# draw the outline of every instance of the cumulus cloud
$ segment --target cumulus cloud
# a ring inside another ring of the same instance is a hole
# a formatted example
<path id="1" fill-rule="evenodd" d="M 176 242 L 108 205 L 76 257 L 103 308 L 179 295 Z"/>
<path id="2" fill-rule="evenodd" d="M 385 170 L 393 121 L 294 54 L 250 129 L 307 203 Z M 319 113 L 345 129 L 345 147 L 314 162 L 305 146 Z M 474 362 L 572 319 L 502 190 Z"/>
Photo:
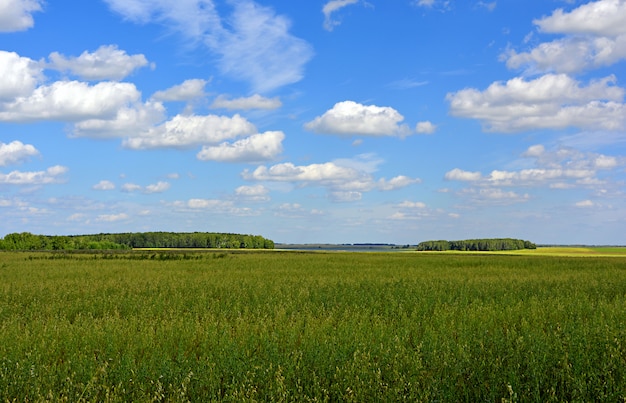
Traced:
<path id="1" fill-rule="evenodd" d="M 482 176 L 480 172 L 471 172 L 462 170 L 458 168 L 454 168 L 454 169 L 448 172 L 444 176 L 446 180 L 461 181 L 475 181 L 480 180 Z"/>
<path id="2" fill-rule="evenodd" d="M 324 29 L 331 31 L 337 26 L 340 25 L 340 22 L 332 19 L 332 14 L 345 7 L 354 4 L 358 3 L 359 0 L 331 0 L 326 3 L 323 7 L 322 11 L 324 15 Z"/>
<path id="3" fill-rule="evenodd" d="M 17 53 L 4 51 L 0 50 L 0 101 L 10 101 L 18 97 L 22 97 L 30 95 L 39 83 L 43 81 L 43 70 L 40 64 L 28 58 L 19 56 Z"/>
<path id="4" fill-rule="evenodd" d="M 42 11 L 42 6 L 43 0 L 5 0 L 0 3 L 0 32 L 7 32 L 22 31 L 30 28 L 34 26 L 34 20 L 32 16 L 34 12 Z"/>
<path id="5" fill-rule="evenodd" d="M 332 162 L 302 166 L 297 166 L 289 162 L 275 165 L 268 168 L 265 166 L 260 166 L 252 172 L 244 171 L 244 177 L 247 179 L 267 181 L 302 182 L 317 182 L 330 184 L 336 182 L 343 182 L 350 181 L 362 175 L 356 169 L 339 166 Z"/>
<path id="6" fill-rule="evenodd" d="M 143 54 L 129 55 L 123 50 L 118 49 L 117 45 L 103 45 L 93 52 L 84 51 L 79 57 L 67 57 L 55 51 L 49 55 L 49 68 L 65 72 L 69 72 L 74 75 L 86 80 L 120 80 L 131 74 L 134 70 L 148 65 L 148 61 Z"/>
<path id="7" fill-rule="evenodd" d="M 622 130 L 626 124 L 626 106 L 622 103 L 624 89 L 615 85 L 616 78 L 612 76 L 593 81 L 586 86 L 564 74 L 548 74 L 529 81 L 518 77 L 505 82 L 495 82 L 483 91 L 471 88 L 448 94 L 446 98 L 450 104 L 450 113 L 455 116 L 478 119 L 482 122 L 484 129 L 491 132 L 513 132 L 536 129 L 561 129 L 569 127 L 576 127 L 586 129 Z"/>
<path id="8" fill-rule="evenodd" d="M 123 106 L 117 110 L 114 116 L 105 119 L 103 118 L 87 119 L 75 123 L 71 134 L 75 137 L 99 138 L 103 139 L 110 138 L 131 137 L 140 136 L 144 134 L 148 135 L 151 128 L 161 123 L 165 120 L 166 112 L 165 108 L 161 102 L 148 101 L 144 103 L 136 102 L 127 106 Z"/>
<path id="9" fill-rule="evenodd" d="M 258 213 L 247 207 L 238 207 L 230 200 L 209 199 L 197 198 L 193 198 L 186 201 L 176 201 L 168 204 L 174 209 L 179 211 L 193 213 L 198 212 L 218 214 L 227 214 L 237 216 L 244 216 L 242 217 L 257 215 Z"/>
<path id="10" fill-rule="evenodd" d="M 334 107 L 312 121 L 305 124 L 305 128 L 317 133 L 347 135 L 388 136 L 394 136 L 403 137 L 410 134 L 410 130 L 406 124 L 400 124 L 405 119 L 401 114 L 391 107 L 381 107 L 373 105 L 367 106 L 351 101 L 343 101 L 334 105 Z"/>
<path id="11" fill-rule="evenodd" d="M 144 187 L 136 184 L 131 183 L 127 183 L 121 186 L 122 191 L 127 193 L 138 192 L 145 194 L 161 193 L 167 191 L 171 187 L 170 183 L 162 181 L 156 182 L 158 183 L 148 185 Z"/>
<path id="12" fill-rule="evenodd" d="M 198 45 L 203 44 L 218 56 L 217 62 L 219 70 L 234 79 L 248 81 L 256 92 L 267 92 L 298 81 L 303 77 L 304 66 L 313 56 L 312 48 L 307 42 L 290 34 L 290 21 L 285 17 L 277 14 L 270 8 L 249 0 L 231 3 L 232 11 L 227 17 L 220 16 L 212 0 L 195 0 L 175 2 L 163 0 L 106 0 L 111 9 L 132 21 L 140 23 L 156 22 L 167 25 L 191 40 Z"/>
<path id="13" fill-rule="evenodd" d="M 0 121 L 12 121 L 16 122 L 50 120 L 69 121 L 77 121 L 86 119 L 110 117 L 115 116 L 119 109 L 139 99 L 140 93 L 133 84 L 116 82 L 102 82 L 92 86 L 83 82 L 73 81 L 57 81 L 50 85 L 44 85 L 37 88 L 28 96 L 19 97 L 11 101 L 0 104 Z"/>
<path id="14" fill-rule="evenodd" d="M 471 188 L 469 189 L 465 189 L 460 192 L 460 195 L 471 200 L 472 201 L 479 204 L 502 205 L 508 205 L 523 202 L 530 200 L 530 195 L 527 193 L 522 194 L 512 191 L 507 191 L 497 188 L 483 188 L 479 189 Z"/>
<path id="15" fill-rule="evenodd" d="M 241 186 L 235 189 L 235 195 L 238 200 L 260 202 L 270 201 L 269 193 L 269 189 L 262 185 L 254 185 L 252 186 Z"/>
<path id="16" fill-rule="evenodd" d="M 456 168 L 445 174 L 445 179 L 453 181 L 468 181 L 478 186 L 489 187 L 513 187 L 517 186 L 534 187 L 568 188 L 574 186 L 594 186 L 604 183 L 597 178 L 600 173 L 614 170 L 626 165 L 626 158 L 623 158 L 588 152 L 583 152 L 569 148 L 559 148 L 555 150 L 547 151 L 543 145 L 532 145 L 521 156 L 532 160 L 535 166 L 531 168 L 527 168 L 516 170 L 492 170 L 489 174 L 483 175 L 479 172 L 469 172 Z"/>
<path id="17" fill-rule="evenodd" d="M 282 103 L 278 97 L 268 98 L 262 96 L 258 94 L 251 95 L 253 96 L 233 99 L 229 99 L 223 95 L 218 96 L 211 105 L 211 108 L 217 109 L 244 110 L 256 109 L 269 110 L 279 109 L 282 105 Z"/>
<path id="18" fill-rule="evenodd" d="M 423 121 L 417 123 L 415 131 L 420 134 L 431 134 L 435 132 L 437 127 L 437 126 L 432 123 L 429 121 Z"/>
<path id="19" fill-rule="evenodd" d="M 570 12 L 566 12 L 562 9 L 558 9 L 553 12 L 551 16 L 533 21 L 542 31 L 550 33 L 585 34 L 604 35 L 618 35 L 626 33 L 626 27 L 624 24 L 624 20 L 626 13 L 626 3 L 622 0 L 599 0 L 584 4 Z"/>
<path id="20" fill-rule="evenodd" d="M 382 178 L 378 181 L 378 188 L 385 191 L 399 189 L 408 186 L 412 184 L 421 183 L 421 180 L 417 178 L 411 178 L 407 176 L 402 175 L 394 177 L 389 180 Z"/>
<path id="21" fill-rule="evenodd" d="M 203 97 L 205 95 L 204 91 L 207 81 L 200 79 L 189 79 L 178 85 L 173 86 L 165 90 L 155 92 L 152 97 L 153 100 L 162 101 L 189 101 L 194 99 Z"/>
<path id="22" fill-rule="evenodd" d="M 0 166 L 5 166 L 20 163 L 26 160 L 30 157 L 37 156 L 39 155 L 39 151 L 32 145 L 28 144 L 24 144 L 19 141 L 14 141 L 8 144 L 0 143 Z"/>
<path id="23" fill-rule="evenodd" d="M 563 9 L 558 9 L 549 16 L 533 21 L 541 32 L 566 35 L 564 37 L 548 42 L 542 43 L 528 51 L 520 52 L 510 49 L 502 55 L 509 68 L 516 68 L 524 67 L 528 73 L 541 72 L 574 73 L 611 65 L 626 58 L 626 2 L 619 0 L 600 0 L 587 3 L 566 13 Z"/>
<path id="24" fill-rule="evenodd" d="M 33 171 L 29 172 L 13 171 L 7 174 L 0 173 L 0 184 L 17 185 L 40 185 L 58 183 L 63 182 L 63 175 L 70 170 L 66 167 L 58 165 L 49 168 L 44 171 Z"/>
<path id="25" fill-rule="evenodd" d="M 279 131 L 269 131 L 264 133 L 255 134 L 232 143 L 225 142 L 215 146 L 204 146 L 202 150 L 197 154 L 197 158 L 204 161 L 209 160 L 227 162 L 258 162 L 274 160 L 283 151 L 282 142 L 285 137 L 283 133 Z"/>
<path id="26" fill-rule="evenodd" d="M 297 166 L 290 162 L 277 164 L 270 167 L 264 166 L 257 167 L 254 171 L 244 170 L 242 175 L 245 180 L 276 182 L 287 182 L 302 186 L 320 186 L 327 189 L 331 198 L 336 201 L 359 200 L 364 192 L 375 190 L 386 191 L 393 190 L 421 182 L 416 178 L 411 178 L 401 175 L 388 180 L 382 178 L 377 180 L 370 172 L 356 168 L 361 164 L 347 164 L 343 161 Z"/>
<path id="27" fill-rule="evenodd" d="M 115 189 L 115 185 L 110 181 L 106 180 L 102 180 L 98 183 L 91 187 L 95 190 L 100 190 L 104 191 L 113 190 Z"/>
<path id="28" fill-rule="evenodd" d="M 232 117 L 212 115 L 193 115 L 189 116 L 177 115 L 163 124 L 149 129 L 142 133 L 124 140 L 123 145 L 128 148 L 133 149 L 172 148 L 186 148 L 199 145 L 214 144 L 237 137 L 251 135 L 256 133 L 256 126 L 237 114 Z"/>

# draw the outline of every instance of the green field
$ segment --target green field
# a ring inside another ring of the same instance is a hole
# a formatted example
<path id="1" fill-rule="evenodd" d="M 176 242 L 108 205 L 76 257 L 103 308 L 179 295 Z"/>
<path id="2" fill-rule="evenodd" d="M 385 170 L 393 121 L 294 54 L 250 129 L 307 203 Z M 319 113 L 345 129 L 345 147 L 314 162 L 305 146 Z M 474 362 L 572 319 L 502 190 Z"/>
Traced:
<path id="1" fill-rule="evenodd" d="M 149 251 L 117 254 L 0 253 L 0 401 L 262 401 L 352 402 L 389 401 L 463 402 L 540 401 L 623 401 L 626 397 L 626 256 L 598 257 L 587 254 L 583 257 L 541 255 L 540 250 L 531 255 L 516 255 L 413 252 L 377 253 L 236 251 L 188 252 Z"/>

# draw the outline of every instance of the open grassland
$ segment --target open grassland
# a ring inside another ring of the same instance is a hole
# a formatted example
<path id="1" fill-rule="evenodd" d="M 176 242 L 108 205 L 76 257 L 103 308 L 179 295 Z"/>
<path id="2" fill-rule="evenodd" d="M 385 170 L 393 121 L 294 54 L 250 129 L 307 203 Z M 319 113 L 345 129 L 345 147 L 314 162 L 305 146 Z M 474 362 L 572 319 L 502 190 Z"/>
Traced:
<path id="1" fill-rule="evenodd" d="M 400 253 L 343 253 L 255 252 L 177 253 L 156 251 L 130 254 L 80 254 L 0 253 L 0 401 L 355 401 L 542 401 L 623 401 L 626 396 L 626 258 Z"/>

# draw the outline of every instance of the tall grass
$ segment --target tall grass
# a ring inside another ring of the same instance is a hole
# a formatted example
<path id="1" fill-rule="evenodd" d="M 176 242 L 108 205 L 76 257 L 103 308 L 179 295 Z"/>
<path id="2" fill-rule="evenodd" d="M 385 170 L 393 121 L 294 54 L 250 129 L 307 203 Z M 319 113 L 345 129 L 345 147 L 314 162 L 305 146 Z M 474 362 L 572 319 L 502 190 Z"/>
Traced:
<path id="1" fill-rule="evenodd" d="M 427 255 L 408 253 L 232 253 L 183 255 L 154 251 L 144 255 L 61 255 L 0 253 L 0 401 L 355 401 L 623 401 L 626 396 L 626 259 L 482 255 Z"/>

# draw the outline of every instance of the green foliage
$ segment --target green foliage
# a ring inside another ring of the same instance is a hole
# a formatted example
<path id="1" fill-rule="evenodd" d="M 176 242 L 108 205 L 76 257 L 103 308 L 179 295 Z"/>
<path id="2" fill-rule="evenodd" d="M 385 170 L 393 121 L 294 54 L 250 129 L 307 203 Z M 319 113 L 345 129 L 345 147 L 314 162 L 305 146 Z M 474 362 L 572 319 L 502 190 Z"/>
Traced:
<path id="1" fill-rule="evenodd" d="M 231 250 L 205 253 L 164 251 L 87 253 L 0 253 L 0 401 L 281 401 L 285 402 L 448 401 L 623 401 L 626 395 L 626 258 L 416 254 L 412 253 L 286 253 Z"/>
<path id="2" fill-rule="evenodd" d="M 0 250 L 30 250 L 34 251 L 53 250 L 110 250 L 140 248 L 237 248 L 274 249 L 274 242 L 257 235 L 248 235 L 221 233 L 207 233 L 203 232 L 185 233 L 163 232 L 126 233 L 65 236 L 56 236 L 34 235 L 29 232 L 8 234 L 0 242 Z"/>
<path id="3" fill-rule="evenodd" d="M 453 241 L 440 240 L 438 241 L 429 241 L 421 242 L 417 247 L 417 251 L 443 251 L 447 250 L 468 251 L 496 251 L 509 250 L 532 249 L 536 249 L 536 245 L 529 241 L 507 238 L 495 238 L 493 239 L 476 239 Z"/>

